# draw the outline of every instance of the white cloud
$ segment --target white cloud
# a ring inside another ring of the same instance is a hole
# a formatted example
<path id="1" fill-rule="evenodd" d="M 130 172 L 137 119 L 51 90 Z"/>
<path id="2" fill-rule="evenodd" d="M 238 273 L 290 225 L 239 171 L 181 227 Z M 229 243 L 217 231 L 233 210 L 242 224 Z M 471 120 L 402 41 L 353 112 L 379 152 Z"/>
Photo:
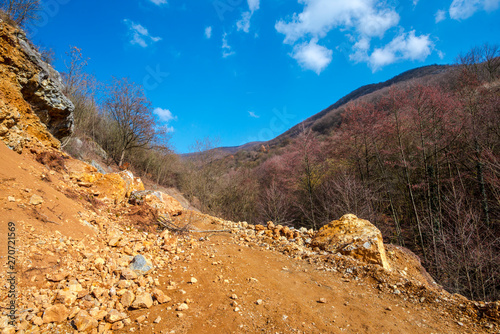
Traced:
<path id="1" fill-rule="evenodd" d="M 368 52 L 370 48 L 370 39 L 365 37 L 364 38 L 360 38 L 353 46 L 353 50 L 354 52 L 349 56 L 350 60 L 357 62 L 362 62 L 367 60 L 368 56 Z"/>
<path id="2" fill-rule="evenodd" d="M 261 117 L 257 115 L 252 111 L 248 111 L 249 116 L 253 118 L 259 118 Z"/>
<path id="3" fill-rule="evenodd" d="M 152 44 L 161 40 L 161 37 L 155 37 L 150 34 L 146 28 L 139 24 L 137 24 L 132 21 L 128 19 L 124 19 L 125 24 L 129 27 L 129 33 L 131 37 L 130 43 L 138 45 L 144 48 Z"/>
<path id="4" fill-rule="evenodd" d="M 415 32 L 414 30 L 408 33 L 403 33 L 397 36 L 388 44 L 382 48 L 376 48 L 370 56 L 369 55 L 368 61 L 373 70 L 375 71 L 382 67 L 401 60 L 422 60 L 429 56 L 433 48 L 433 44 L 428 35 L 415 36 Z"/>
<path id="5" fill-rule="evenodd" d="M 246 33 L 248 33 L 250 29 L 250 21 L 255 11 L 257 11 L 260 7 L 260 0 L 247 0 L 248 5 L 249 7 L 249 11 L 243 12 L 242 15 L 241 19 L 236 23 L 238 32 L 239 31 L 243 31 Z"/>
<path id="6" fill-rule="evenodd" d="M 332 51 L 323 46 L 317 44 L 318 40 L 315 38 L 309 42 L 305 42 L 295 46 L 291 55 L 295 59 L 296 59 L 300 66 L 306 69 L 312 70 L 319 75 L 330 63 L 332 59 Z"/>
<path id="7" fill-rule="evenodd" d="M 229 46 L 227 39 L 227 33 L 225 33 L 223 34 L 222 43 L 222 54 L 223 58 L 226 58 L 230 56 L 235 54 L 234 50 L 233 52 L 231 46 Z"/>
<path id="8" fill-rule="evenodd" d="M 248 6 L 249 6 L 249 10 L 253 13 L 254 12 L 260 8 L 260 0 L 247 0 Z"/>
<path id="9" fill-rule="evenodd" d="M 167 4 L 167 0 L 149 0 L 153 3 L 157 5 L 160 5 Z"/>
<path id="10" fill-rule="evenodd" d="M 164 123 L 161 127 L 161 129 L 167 133 L 173 133 L 175 130 L 173 126 L 168 126 L 169 121 L 173 121 L 177 120 L 177 116 L 174 116 L 170 110 L 168 109 L 159 108 L 155 108 L 152 112 L 158 117 L 160 121 Z"/>
<path id="11" fill-rule="evenodd" d="M 204 33 L 207 39 L 210 39 L 212 35 L 212 27 L 210 26 L 208 27 L 206 27 Z"/>
<path id="12" fill-rule="evenodd" d="M 499 6 L 500 0 L 453 0 L 452 4 L 450 5 L 449 12 L 451 18 L 457 20 L 467 19 L 473 15 L 477 11 L 482 9 L 488 12 L 496 10 Z"/>
<path id="13" fill-rule="evenodd" d="M 397 25 L 400 18 L 393 8 L 384 7 L 384 3 L 376 4 L 376 0 L 360 0 L 342 1 L 320 0 L 298 0 L 305 4 L 303 12 L 298 14 L 296 12 L 289 23 L 283 20 L 278 21 L 275 26 L 276 30 L 285 35 L 285 43 L 292 44 L 298 40 L 309 35 L 313 37 L 323 38 L 332 28 L 352 29 L 358 33 L 371 37 L 382 37 L 388 29 Z"/>
<path id="14" fill-rule="evenodd" d="M 373 0 L 334 1 L 330 0 L 297 0 L 304 5 L 302 13 L 294 13 L 289 20 L 279 20 L 275 25 L 275 29 L 284 35 L 284 43 L 295 46 L 292 55 L 302 67 L 310 69 L 319 74 L 332 61 L 332 51 L 325 47 L 317 44 L 320 39 L 325 37 L 332 29 L 337 29 L 345 33 L 353 44 L 353 53 L 349 57 L 354 61 L 368 61 L 368 55 L 373 37 L 382 39 L 388 30 L 398 26 L 400 17 L 393 7 L 384 2 Z M 301 41 L 310 40 L 309 44 Z"/>
<path id="15" fill-rule="evenodd" d="M 435 14 L 435 23 L 438 23 L 446 19 L 446 11 L 442 10 L 438 10 Z"/>
<path id="16" fill-rule="evenodd" d="M 246 33 L 248 33 L 250 28 L 250 21 L 252 14 L 251 12 L 243 12 L 242 14 L 242 18 L 236 23 L 238 32 L 239 31 L 243 31 Z"/>
<path id="17" fill-rule="evenodd" d="M 153 113 L 159 117 L 160 121 L 167 122 L 178 119 L 177 118 L 177 117 L 172 114 L 170 110 L 166 109 L 159 108 L 155 108 L 153 112 Z"/>

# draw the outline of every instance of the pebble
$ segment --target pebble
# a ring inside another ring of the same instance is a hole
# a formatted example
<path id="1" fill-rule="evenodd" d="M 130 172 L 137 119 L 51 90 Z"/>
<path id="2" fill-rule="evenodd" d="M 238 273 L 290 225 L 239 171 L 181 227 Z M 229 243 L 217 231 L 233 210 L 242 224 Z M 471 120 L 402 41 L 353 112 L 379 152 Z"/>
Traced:
<path id="1" fill-rule="evenodd" d="M 88 312 L 82 310 L 74 317 L 73 322 L 74 326 L 79 330 L 77 331 L 85 331 L 99 327 L 98 326 L 98 321 L 91 316 L 90 316 Z"/>
<path id="2" fill-rule="evenodd" d="M 176 309 L 178 311 L 184 311 L 189 309 L 189 306 L 185 303 L 183 303 L 179 305 Z"/>
<path id="3" fill-rule="evenodd" d="M 36 195 L 32 195 L 30 199 L 30 204 L 34 206 L 40 205 L 44 203 L 44 201 L 42 197 L 41 196 L 34 194 Z"/>
<path id="4" fill-rule="evenodd" d="M 153 301 L 152 296 L 148 293 L 145 292 L 141 294 L 136 296 L 135 300 L 132 302 L 131 307 L 135 309 L 148 308 L 149 308 L 153 305 Z"/>
<path id="5" fill-rule="evenodd" d="M 63 305 L 62 304 L 58 304 L 56 305 L 52 305 L 45 309 L 45 310 L 42 317 L 44 323 L 48 323 L 55 322 L 59 323 L 65 320 L 69 314 L 69 310 Z"/>
<path id="6" fill-rule="evenodd" d="M 108 322 L 112 323 L 126 319 L 129 316 L 125 313 L 119 312 L 118 310 L 114 309 L 113 309 L 109 311 L 105 318 Z"/>

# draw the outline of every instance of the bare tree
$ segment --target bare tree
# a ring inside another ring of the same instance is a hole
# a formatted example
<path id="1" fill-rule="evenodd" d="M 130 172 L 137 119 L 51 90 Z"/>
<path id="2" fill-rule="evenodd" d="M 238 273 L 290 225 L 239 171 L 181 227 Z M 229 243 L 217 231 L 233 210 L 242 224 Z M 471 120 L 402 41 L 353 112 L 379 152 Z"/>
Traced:
<path id="1" fill-rule="evenodd" d="M 474 47 L 464 54 L 459 55 L 457 59 L 457 63 L 463 66 L 468 73 L 476 75 L 478 79 L 492 82 L 499 76 L 500 62 L 500 45 L 491 45 L 486 43 L 481 46 Z"/>
<path id="2" fill-rule="evenodd" d="M 88 63 L 89 58 L 84 58 L 82 54 L 82 49 L 75 46 L 70 46 L 70 51 L 66 52 L 67 57 L 69 58 L 68 61 L 64 60 L 64 63 L 66 68 L 66 72 L 62 73 L 63 78 L 65 86 L 65 95 L 72 95 L 76 93 L 80 93 L 85 89 L 85 85 L 87 77 L 88 76 L 85 72 L 85 68 Z M 88 92 L 83 92 L 84 94 Z"/>
<path id="3" fill-rule="evenodd" d="M 41 0 L 2 0 L 0 4 L 0 8 L 14 21 L 19 25 L 23 26 L 27 23 L 32 21 L 36 21 L 39 17 L 38 13 L 41 9 Z"/>
<path id="4" fill-rule="evenodd" d="M 126 153 L 132 149 L 137 148 L 145 148 L 153 142 L 157 134 L 155 130 L 155 125 L 154 118 L 150 101 L 146 98 L 142 87 L 130 82 L 125 78 L 121 79 L 114 79 L 112 85 L 109 87 L 107 96 L 104 102 L 105 107 L 112 121 L 115 128 L 115 137 L 114 158 L 118 165 L 122 166 Z"/>

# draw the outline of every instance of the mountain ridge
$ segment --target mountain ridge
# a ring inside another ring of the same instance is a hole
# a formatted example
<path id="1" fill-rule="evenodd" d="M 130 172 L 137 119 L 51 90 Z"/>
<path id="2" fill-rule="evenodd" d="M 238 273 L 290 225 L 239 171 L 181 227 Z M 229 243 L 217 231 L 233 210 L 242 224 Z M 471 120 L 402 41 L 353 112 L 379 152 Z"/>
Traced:
<path id="1" fill-rule="evenodd" d="M 454 66 L 450 65 L 443 65 L 434 64 L 415 68 L 403 72 L 385 81 L 363 85 L 340 98 L 334 103 L 324 109 L 292 127 L 271 140 L 258 142 L 252 142 L 237 146 L 221 147 L 216 149 L 227 154 L 234 154 L 242 150 L 252 150 L 259 149 L 261 145 L 278 146 L 288 138 L 293 138 L 299 134 L 302 130 L 312 128 L 315 132 L 322 133 L 322 131 L 318 131 L 314 129 L 315 124 L 319 129 L 322 121 L 326 122 L 326 130 L 331 130 L 332 126 L 339 125 L 341 113 L 335 112 L 340 108 L 350 102 L 376 92 L 393 85 L 408 82 L 426 77 L 431 77 L 440 75 L 446 72 Z M 338 118 L 329 124 L 327 117 Z"/>

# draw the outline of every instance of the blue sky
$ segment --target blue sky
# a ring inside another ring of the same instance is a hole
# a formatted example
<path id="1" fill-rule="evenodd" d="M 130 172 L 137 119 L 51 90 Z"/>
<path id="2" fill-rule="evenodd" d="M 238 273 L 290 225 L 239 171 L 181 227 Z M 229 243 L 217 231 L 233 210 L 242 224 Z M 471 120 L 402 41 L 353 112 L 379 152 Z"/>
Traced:
<path id="1" fill-rule="evenodd" d="M 406 70 L 424 65 L 453 63 L 458 54 L 483 43 L 500 44 L 500 0 L 445 0 L 439 1 L 417 0 L 410 1 L 338 0 L 138 0 L 134 1 L 94 0 L 49 0 L 44 2 L 41 22 L 28 28 L 35 43 L 54 50 L 56 54 L 55 68 L 64 72 L 64 57 L 70 46 L 80 47 L 85 57 L 90 58 L 87 70 L 101 81 L 108 81 L 113 77 L 128 77 L 136 83 L 144 85 L 147 96 L 153 103 L 156 117 L 171 130 L 171 144 L 178 153 L 188 152 L 195 141 L 208 136 L 219 139 L 219 146 L 233 146 L 256 140 L 268 140 L 330 105 L 353 90 L 363 85 L 386 80 Z"/>

